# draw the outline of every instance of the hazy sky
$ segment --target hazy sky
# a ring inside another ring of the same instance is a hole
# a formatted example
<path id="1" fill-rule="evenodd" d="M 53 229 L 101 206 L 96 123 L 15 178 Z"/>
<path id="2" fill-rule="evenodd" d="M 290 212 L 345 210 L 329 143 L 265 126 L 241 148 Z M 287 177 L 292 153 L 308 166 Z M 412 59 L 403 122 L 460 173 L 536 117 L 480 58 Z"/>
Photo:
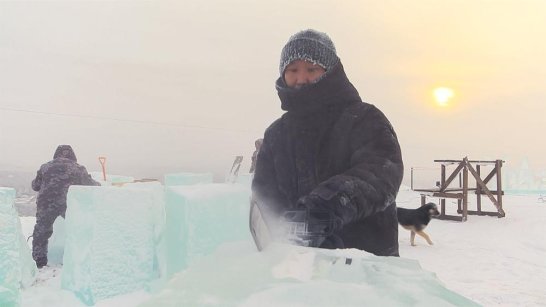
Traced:
<path id="1" fill-rule="evenodd" d="M 368 1 L 318 0 L 306 1 L 204 0 L 189 1 L 0 1 L 0 169 L 34 170 L 51 158 L 57 145 L 63 143 L 72 144 L 80 161 L 90 170 L 99 170 L 98 156 L 106 155 L 109 173 L 146 177 L 181 171 L 213 171 L 218 174 L 228 169 L 235 155 L 244 155 L 247 169 L 254 142 L 268 125 L 282 114 L 273 81 L 277 78 L 280 51 L 290 35 L 302 29 L 313 28 L 328 33 L 333 40 L 349 77 L 364 100 L 378 106 L 391 121 L 399 137 L 406 167 L 406 183 L 410 166 L 433 166 L 433 159 L 457 159 L 467 155 L 472 159 L 503 159 L 513 167 L 528 157 L 532 168 L 546 168 L 546 143 L 543 139 L 546 115 L 546 0 L 472 0 Z M 431 91 L 438 86 L 451 87 L 456 94 L 447 107 L 436 106 Z"/>

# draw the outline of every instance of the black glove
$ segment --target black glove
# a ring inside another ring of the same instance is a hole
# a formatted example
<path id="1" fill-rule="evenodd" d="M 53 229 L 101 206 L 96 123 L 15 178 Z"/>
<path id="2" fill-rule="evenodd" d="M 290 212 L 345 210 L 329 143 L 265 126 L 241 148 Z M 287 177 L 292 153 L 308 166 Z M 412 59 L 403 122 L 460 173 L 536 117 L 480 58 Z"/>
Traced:
<path id="1" fill-rule="evenodd" d="M 299 199 L 296 206 L 300 210 L 307 210 L 307 215 L 308 231 L 311 233 L 320 234 L 328 236 L 342 227 L 343 223 L 341 219 L 334 214 L 334 210 L 338 203 L 332 203 L 338 200 L 335 198 L 329 201 L 327 201 L 316 195 L 308 195 Z"/>
<path id="2" fill-rule="evenodd" d="M 321 247 L 326 244 L 325 248 L 343 248 L 342 240 L 332 234 L 341 227 L 341 220 L 334 215 L 331 210 L 328 210 L 318 204 L 319 197 L 308 196 L 303 198 L 298 202 L 296 210 L 284 212 L 281 218 L 282 223 L 285 224 L 288 240 L 297 245 L 313 247 Z"/>

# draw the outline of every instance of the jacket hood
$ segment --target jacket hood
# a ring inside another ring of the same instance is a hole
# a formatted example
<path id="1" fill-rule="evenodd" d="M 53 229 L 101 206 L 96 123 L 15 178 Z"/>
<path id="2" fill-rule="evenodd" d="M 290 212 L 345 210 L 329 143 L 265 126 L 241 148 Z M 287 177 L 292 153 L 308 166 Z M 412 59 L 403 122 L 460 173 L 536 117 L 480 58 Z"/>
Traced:
<path id="1" fill-rule="evenodd" d="M 306 85 L 300 88 L 291 88 L 286 85 L 283 76 L 279 77 L 276 82 L 276 87 L 281 103 L 281 108 L 286 111 L 296 113 L 315 113 L 338 107 L 342 108 L 350 103 L 362 101 L 356 89 L 348 79 L 345 73 L 342 63 L 338 62 L 332 69 L 328 71 L 315 83 Z"/>
<path id="2" fill-rule="evenodd" d="M 71 160 L 75 162 L 77 162 L 77 159 L 73 150 L 71 146 L 69 145 L 59 145 L 56 150 L 53 158 L 55 159 L 60 158 L 66 158 Z"/>

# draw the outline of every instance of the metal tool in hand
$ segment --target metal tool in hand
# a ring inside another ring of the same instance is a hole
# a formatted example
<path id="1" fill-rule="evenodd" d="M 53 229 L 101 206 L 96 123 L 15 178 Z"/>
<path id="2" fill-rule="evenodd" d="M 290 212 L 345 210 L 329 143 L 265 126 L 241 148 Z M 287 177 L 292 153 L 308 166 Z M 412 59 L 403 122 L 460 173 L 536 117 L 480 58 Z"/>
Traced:
<path id="1" fill-rule="evenodd" d="M 284 212 L 281 218 L 281 224 L 286 237 L 292 243 L 303 246 L 318 247 L 325 239 L 333 234 L 335 223 L 330 212 L 322 210 L 313 209 L 309 210 L 296 210 Z"/>

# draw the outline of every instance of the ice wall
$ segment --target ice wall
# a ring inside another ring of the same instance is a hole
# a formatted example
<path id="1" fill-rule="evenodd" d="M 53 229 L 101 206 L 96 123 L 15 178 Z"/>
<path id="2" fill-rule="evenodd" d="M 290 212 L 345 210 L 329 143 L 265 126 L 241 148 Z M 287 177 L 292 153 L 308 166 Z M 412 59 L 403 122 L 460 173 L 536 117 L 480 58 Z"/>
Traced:
<path id="1" fill-rule="evenodd" d="M 538 170 L 531 168 L 528 160 L 524 159 L 518 166 L 508 165 L 503 167 L 502 174 L 503 178 L 502 180 L 503 190 L 509 194 L 546 194 L 546 170 Z"/>
<path id="2" fill-rule="evenodd" d="M 0 307 L 20 306 L 20 288 L 30 286 L 34 280 L 37 272 L 36 264 L 32 258 L 30 250 L 23 235 L 20 221 L 14 206 L 15 190 L 11 188 L 6 188 L 0 187 Z"/>
<path id="3" fill-rule="evenodd" d="M 73 291 L 84 303 L 91 305 L 101 299 L 148 288 L 151 282 L 164 275 L 165 267 L 162 235 L 164 231 L 164 214 L 163 187 L 158 183 L 145 183 L 141 184 L 132 184 L 122 187 L 71 186 L 67 196 L 66 229 L 65 247 L 63 260 L 64 264 L 61 279 L 62 288 Z"/>
<path id="4" fill-rule="evenodd" d="M 166 227 L 167 263 L 167 275 L 169 276 L 183 269 L 196 258 L 212 253 L 219 245 L 225 242 L 241 240 L 252 240 L 248 226 L 250 187 L 246 184 L 200 184 L 185 186 L 172 186 L 166 188 L 166 205 L 167 223 Z"/>
<path id="5" fill-rule="evenodd" d="M 166 174 L 164 177 L 164 181 L 166 186 L 192 185 L 195 184 L 205 184 L 213 182 L 213 173 L 173 173 L 171 174 Z"/>
<path id="6" fill-rule="evenodd" d="M 53 265 L 63 264 L 63 259 L 65 240 L 66 233 L 65 230 L 65 219 L 60 216 L 58 216 L 53 225 L 53 232 L 48 242 L 48 264 Z"/>
<path id="7" fill-rule="evenodd" d="M 64 265 L 62 275 L 62 288 L 73 291 L 85 304 L 93 304 L 98 300 L 133 291 L 163 284 L 168 277 L 185 268 L 195 259 L 212 253 L 221 243 L 240 240 L 252 240 L 248 228 L 250 184 L 199 184 L 164 187 L 157 182 L 126 184 L 122 187 L 97 187 L 75 186 L 70 187 L 67 199 L 68 206 L 65 223 Z M 206 177 L 192 176 L 201 180 Z"/>
<path id="8" fill-rule="evenodd" d="M 251 173 L 240 173 L 242 174 L 238 174 L 237 178 L 235 180 L 236 183 L 240 184 L 244 184 L 250 186 L 253 178 L 253 174 Z"/>
<path id="9" fill-rule="evenodd" d="M 249 241 L 222 245 L 214 254 L 197 260 L 186 270 L 171 280 L 165 289 L 139 307 L 176 306 L 259 306 L 263 307 L 304 306 L 322 307 L 341 306 L 347 307 L 356 306 L 479 306 L 473 302 L 445 288 L 434 274 L 423 270 L 417 261 L 395 257 L 379 257 L 356 249 L 340 250 L 327 250 L 275 244 L 263 252 L 257 252 L 253 244 Z"/>
<path id="10" fill-rule="evenodd" d="M 117 184 L 130 183 L 134 181 L 134 177 L 128 176 L 118 175 L 106 174 L 106 180 L 105 182 L 103 176 L 102 172 L 89 172 L 89 173 L 93 179 L 101 183 L 102 186 L 109 186 L 113 184 Z"/>

